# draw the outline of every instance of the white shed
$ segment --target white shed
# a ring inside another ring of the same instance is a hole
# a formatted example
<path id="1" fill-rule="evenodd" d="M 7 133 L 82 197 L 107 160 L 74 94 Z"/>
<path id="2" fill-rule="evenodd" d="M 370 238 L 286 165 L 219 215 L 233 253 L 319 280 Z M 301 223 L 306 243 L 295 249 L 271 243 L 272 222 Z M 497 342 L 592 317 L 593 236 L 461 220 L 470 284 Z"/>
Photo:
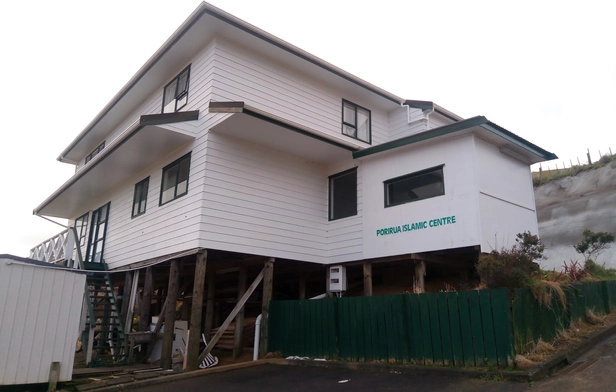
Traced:
<path id="1" fill-rule="evenodd" d="M 0 385 L 44 383 L 49 381 L 50 367 L 53 362 L 60 362 L 59 381 L 71 381 L 75 352 L 75 345 L 79 331 L 79 324 L 85 287 L 86 275 L 82 272 L 51 264 L 10 255 L 0 255 Z"/>

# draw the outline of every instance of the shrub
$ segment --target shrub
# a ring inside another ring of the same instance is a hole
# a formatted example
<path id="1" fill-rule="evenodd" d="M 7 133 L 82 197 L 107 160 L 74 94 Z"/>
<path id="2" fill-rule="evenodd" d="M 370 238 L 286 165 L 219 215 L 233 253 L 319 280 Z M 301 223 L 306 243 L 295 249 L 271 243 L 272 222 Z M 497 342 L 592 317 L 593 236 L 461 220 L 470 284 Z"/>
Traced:
<path id="1" fill-rule="evenodd" d="M 583 232 L 583 237 L 582 241 L 574 246 L 576 251 L 584 256 L 586 262 L 590 260 L 596 261 L 596 259 L 602 252 L 610 247 L 610 245 L 615 239 L 613 234 L 606 232 L 594 232 L 586 228 Z"/>
<path id="2" fill-rule="evenodd" d="M 492 288 L 505 287 L 511 289 L 528 285 L 532 280 L 536 276 L 540 273 L 540 267 L 534 260 L 543 258 L 543 251 L 544 247 L 537 236 L 529 232 L 517 234 L 516 243 L 511 249 L 502 249 L 500 252 L 495 250 L 488 254 L 481 254 L 476 266 L 477 271 L 482 283 L 488 288 Z"/>

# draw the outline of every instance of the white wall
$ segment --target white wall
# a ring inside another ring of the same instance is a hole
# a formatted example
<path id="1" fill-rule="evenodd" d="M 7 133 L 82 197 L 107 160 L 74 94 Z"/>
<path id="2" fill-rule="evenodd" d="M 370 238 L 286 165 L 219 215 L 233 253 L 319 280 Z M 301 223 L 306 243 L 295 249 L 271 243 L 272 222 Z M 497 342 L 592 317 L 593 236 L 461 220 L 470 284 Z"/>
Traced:
<path id="1" fill-rule="evenodd" d="M 325 167 L 287 154 L 210 131 L 208 138 L 204 188 L 201 196 L 203 200 L 203 216 L 199 234 L 202 247 L 323 263 L 326 259 L 327 189 L 327 174 Z"/>
<path id="2" fill-rule="evenodd" d="M 516 233 L 527 231 L 537 235 L 537 221 L 531 174 L 529 165 L 501 153 L 498 147 L 479 138 L 475 137 L 475 151 L 477 164 L 478 182 L 478 190 L 480 194 L 480 205 L 482 228 L 482 239 L 481 248 L 482 252 L 489 252 L 495 249 L 499 250 L 503 247 L 508 248 L 515 244 Z"/>
<path id="3" fill-rule="evenodd" d="M 213 92 L 212 99 L 218 101 L 243 101 L 248 105 L 329 135 L 335 138 L 364 147 L 370 147 L 367 144 L 341 134 L 342 100 L 343 98 L 372 111 L 372 145 L 383 143 L 389 140 L 388 113 L 370 106 L 365 99 L 359 96 L 349 96 L 313 78 L 309 75 L 300 73 L 235 44 L 217 39 L 216 44 Z M 366 91 L 366 95 L 372 94 Z"/>
<path id="4" fill-rule="evenodd" d="M 78 335 L 80 318 L 85 286 L 85 275 L 75 273 L 70 271 L 30 265 L 3 257 L 0 261 L 0 385 L 28 384 L 48 382 L 51 362 L 61 362 L 59 381 L 71 381 L 76 343 Z"/>
<path id="5" fill-rule="evenodd" d="M 403 147 L 362 159 L 364 216 L 363 233 L 363 258 L 369 258 L 470 246 L 480 244 L 479 217 L 473 154 L 473 136 L 467 136 L 441 142 Z M 384 181 L 439 165 L 444 165 L 445 195 L 386 208 L 384 206 Z M 377 230 L 452 216 L 456 217 L 456 223 L 448 225 L 386 235 L 377 235 Z"/>

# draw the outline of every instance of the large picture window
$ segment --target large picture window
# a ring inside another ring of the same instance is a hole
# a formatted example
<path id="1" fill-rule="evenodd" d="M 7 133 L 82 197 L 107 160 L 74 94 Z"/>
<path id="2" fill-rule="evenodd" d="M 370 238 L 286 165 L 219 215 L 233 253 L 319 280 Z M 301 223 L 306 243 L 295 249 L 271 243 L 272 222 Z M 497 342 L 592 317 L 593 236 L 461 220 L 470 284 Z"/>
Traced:
<path id="1" fill-rule="evenodd" d="M 144 214 L 146 211 L 147 196 L 149 184 L 149 176 L 135 185 L 134 197 L 133 204 L 132 213 L 132 217 L 135 217 Z"/>
<path id="2" fill-rule="evenodd" d="M 371 142 L 371 112 L 364 108 L 343 99 L 342 116 L 342 133 L 346 135 L 370 144 Z"/>
<path id="3" fill-rule="evenodd" d="M 173 113 L 179 110 L 187 104 L 187 98 L 189 85 L 190 65 L 189 65 L 169 83 L 164 88 L 162 113 Z"/>
<path id="4" fill-rule="evenodd" d="M 385 207 L 393 206 L 415 201 L 427 199 L 445 194 L 443 171 L 443 165 L 442 165 L 388 180 L 384 182 L 385 202 Z"/>
<path id="5" fill-rule="evenodd" d="M 356 215 L 357 215 L 357 169 L 355 168 L 333 175 L 329 177 L 329 220 L 334 220 Z"/>
<path id="6" fill-rule="evenodd" d="M 188 190 L 188 183 L 190 163 L 191 154 L 189 153 L 164 168 L 163 167 L 160 201 L 160 205 L 164 204 L 186 194 Z"/>

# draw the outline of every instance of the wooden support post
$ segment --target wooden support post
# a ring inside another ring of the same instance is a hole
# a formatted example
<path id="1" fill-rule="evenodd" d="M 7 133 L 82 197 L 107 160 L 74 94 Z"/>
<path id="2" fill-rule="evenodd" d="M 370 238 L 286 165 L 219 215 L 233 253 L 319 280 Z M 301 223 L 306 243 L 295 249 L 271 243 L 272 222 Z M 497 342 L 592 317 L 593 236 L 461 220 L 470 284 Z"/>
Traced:
<path id="1" fill-rule="evenodd" d="M 372 296 L 372 266 L 370 262 L 365 262 L 364 264 L 363 262 L 364 292 L 364 296 Z"/>
<path id="2" fill-rule="evenodd" d="M 328 266 L 326 266 L 326 296 L 327 298 L 331 297 L 330 286 L 330 277 L 331 279 L 330 272 L 330 267 Z"/>
<path id="3" fill-rule="evenodd" d="M 139 272 L 135 270 L 131 284 L 131 289 L 130 296 L 128 300 L 128 305 L 126 314 L 125 329 L 124 328 L 125 333 L 129 333 L 132 329 L 133 315 L 135 306 L 135 302 L 137 294 L 139 276 Z M 131 360 L 133 358 L 128 358 Z"/>
<path id="4" fill-rule="evenodd" d="M 61 364 L 60 362 L 52 362 L 50 368 L 49 381 L 48 392 L 56 392 L 57 384 L 59 380 Z"/>
<path id="5" fill-rule="evenodd" d="M 265 264 L 263 271 L 264 271 L 263 284 L 263 292 L 261 317 L 259 355 L 262 359 L 266 355 L 268 347 L 267 348 L 268 340 L 268 329 L 269 307 L 273 291 L 273 278 L 274 258 L 270 258 Z"/>
<path id="6" fill-rule="evenodd" d="M 238 359 L 241 354 L 243 350 L 243 340 L 242 342 L 244 321 L 245 306 L 242 306 L 239 311 L 236 317 L 235 322 L 234 340 L 233 357 L 234 360 Z M 239 302 L 244 295 L 246 291 L 247 271 L 245 267 L 240 267 L 239 271 L 238 288 L 238 294 L 237 298 Z"/>
<path id="7" fill-rule="evenodd" d="M 244 295 L 240 300 L 220 327 L 217 332 L 213 337 L 199 357 L 198 362 L 201 363 L 205 358 L 212 350 L 233 319 L 235 318 L 239 311 L 245 304 L 248 299 L 252 294 L 260 282 L 263 280 L 265 268 L 263 269 L 255 279 Z"/>
<path id="8" fill-rule="evenodd" d="M 202 313 L 203 298 L 207 263 L 207 251 L 198 252 L 196 259 L 195 274 L 194 279 L 192 305 L 190 323 L 189 327 L 190 333 L 188 344 L 187 357 L 187 369 L 189 371 L 198 369 L 199 344 L 201 339 Z"/>
<path id="9" fill-rule="evenodd" d="M 153 278 L 152 267 L 146 268 L 142 301 L 141 302 L 139 322 L 139 331 L 149 331 L 150 321 L 151 300 L 153 292 Z"/>
<path id="10" fill-rule="evenodd" d="M 425 261 L 420 260 L 416 260 L 415 263 L 415 276 L 414 281 L 415 285 L 414 289 L 419 293 L 424 293 L 425 291 L 425 287 L 424 278 L 426 271 Z"/>
<path id="11" fill-rule="evenodd" d="M 129 306 L 130 298 L 132 290 L 133 275 L 133 271 L 127 271 L 125 274 L 125 279 L 122 297 L 122 301 L 121 305 L 120 316 L 122 323 L 126 323 L 126 318 Z"/>
<path id="12" fill-rule="evenodd" d="M 303 274 L 299 276 L 299 299 L 302 300 L 306 299 L 306 276 Z"/>
<path id="13" fill-rule="evenodd" d="M 204 330 L 204 334 L 208 337 L 211 332 L 213 327 L 214 312 L 215 300 L 215 285 L 216 277 L 215 273 L 211 273 L 211 274 L 207 276 L 207 295 L 206 310 Z"/>
<path id="14" fill-rule="evenodd" d="M 161 359 L 160 366 L 164 369 L 170 369 L 172 365 L 172 350 L 176 309 L 176 304 L 178 295 L 179 277 L 179 268 L 177 260 L 172 260 L 170 269 L 167 295 L 165 305 L 165 321 L 161 353 Z"/>

